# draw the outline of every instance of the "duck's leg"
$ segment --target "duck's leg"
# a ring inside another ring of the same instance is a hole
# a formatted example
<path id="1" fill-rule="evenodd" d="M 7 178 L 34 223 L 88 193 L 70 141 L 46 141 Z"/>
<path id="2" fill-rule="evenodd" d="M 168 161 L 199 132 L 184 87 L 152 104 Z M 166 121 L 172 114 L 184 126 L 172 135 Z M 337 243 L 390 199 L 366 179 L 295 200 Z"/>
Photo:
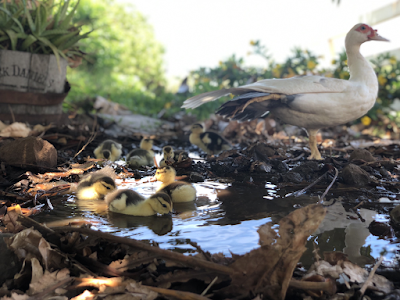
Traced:
<path id="1" fill-rule="evenodd" d="M 322 158 L 317 146 L 317 140 L 316 136 L 318 132 L 318 129 L 309 129 L 311 130 L 306 130 L 308 131 L 309 139 L 309 146 L 311 151 L 311 155 L 307 158 L 310 160 L 314 160 L 312 159 L 318 160 L 322 160 Z"/>

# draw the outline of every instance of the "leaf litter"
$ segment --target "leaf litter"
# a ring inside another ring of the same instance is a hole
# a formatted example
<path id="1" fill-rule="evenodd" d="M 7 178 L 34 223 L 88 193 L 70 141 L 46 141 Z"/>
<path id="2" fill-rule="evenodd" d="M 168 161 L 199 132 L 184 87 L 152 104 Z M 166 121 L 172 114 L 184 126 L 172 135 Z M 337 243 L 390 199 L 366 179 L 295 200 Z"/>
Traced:
<path id="1" fill-rule="evenodd" d="M 284 299 L 312 297 L 340 297 L 344 294 L 358 296 L 364 287 L 371 298 L 389 295 L 397 286 L 381 275 L 371 273 L 353 263 L 342 252 L 324 253 L 324 260 L 316 254 L 314 263 L 306 273 L 299 263 L 308 238 L 316 231 L 329 209 L 323 200 L 325 190 L 329 199 L 339 195 L 345 198 L 346 205 L 373 208 L 380 212 L 388 213 L 388 207 L 378 203 L 381 198 L 388 197 L 392 199 L 399 194 L 398 143 L 349 140 L 350 133 L 330 132 L 332 139 L 320 140 L 326 159 L 322 162 L 306 161 L 304 152 L 308 151 L 301 136 L 288 135 L 289 129 L 278 131 L 278 125 L 269 119 L 244 123 L 231 122 L 225 127 L 224 135 L 239 146 L 218 156 L 176 164 L 178 175 L 190 181 L 203 181 L 207 179 L 229 180 L 234 183 L 255 186 L 271 182 L 293 194 L 309 194 L 321 196 L 322 204 L 312 204 L 295 210 L 280 220 L 277 227 L 269 223 L 260 226 L 258 230 L 260 246 L 245 254 L 227 257 L 220 253 L 211 254 L 201 249 L 201 245 L 194 245 L 197 255 L 186 255 L 159 248 L 157 244 L 120 237 L 92 230 L 89 225 L 48 228 L 29 217 L 51 207 L 52 199 L 72 193 L 81 175 L 98 168 L 100 161 L 90 158 L 95 145 L 108 137 L 101 132 L 92 133 L 97 124 L 76 124 L 59 128 L 50 126 L 29 130 L 29 134 L 39 134 L 56 147 L 58 153 L 57 168 L 50 168 L 45 165 L 24 164 L 17 166 L 3 161 L 1 167 L 0 182 L 6 189 L 1 193 L 2 215 L 1 232 L 13 235 L 5 238 L 9 248 L 20 261 L 20 272 L 5 280 L 0 292 L 2 299 L 82 299 L 153 299 L 160 297 L 183 299 Z M 160 146 L 168 144 L 193 150 L 179 133 L 182 129 L 154 135 Z M 154 168 L 130 169 L 122 165 L 113 164 L 119 178 L 140 178 L 154 175 Z M 141 134 L 118 137 L 126 149 L 139 142 Z M 217 126 L 222 121 L 216 118 L 207 121 L 209 127 Z M 188 126 L 177 119 L 176 129 Z M 354 145 L 366 148 L 359 151 L 351 151 Z M 397 219 L 393 218 L 389 226 L 396 228 Z M 343 169 L 350 165 L 349 176 Z M 15 137 L 20 136 L 18 124 Z M 362 200 L 366 192 L 368 201 Z M 168 141 L 163 140 L 163 136 L 168 136 Z M 20 209 L 10 209 L 18 205 Z"/>

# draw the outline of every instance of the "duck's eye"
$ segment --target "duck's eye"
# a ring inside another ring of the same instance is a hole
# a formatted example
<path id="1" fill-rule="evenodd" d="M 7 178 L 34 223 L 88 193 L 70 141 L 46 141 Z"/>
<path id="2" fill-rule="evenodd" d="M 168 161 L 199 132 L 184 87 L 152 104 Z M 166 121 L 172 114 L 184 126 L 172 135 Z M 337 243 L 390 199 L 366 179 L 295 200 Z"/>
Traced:
<path id="1" fill-rule="evenodd" d="M 365 26 L 361 26 L 361 30 L 365 30 L 367 28 Z"/>

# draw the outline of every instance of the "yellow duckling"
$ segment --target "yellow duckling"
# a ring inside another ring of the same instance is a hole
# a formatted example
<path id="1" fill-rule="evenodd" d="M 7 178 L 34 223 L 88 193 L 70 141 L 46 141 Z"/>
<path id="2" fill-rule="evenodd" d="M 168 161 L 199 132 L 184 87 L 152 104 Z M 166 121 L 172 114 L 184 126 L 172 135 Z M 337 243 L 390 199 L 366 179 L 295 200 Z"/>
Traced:
<path id="1" fill-rule="evenodd" d="M 208 131 L 204 132 L 204 128 L 201 124 L 197 123 L 191 126 L 191 133 L 189 139 L 191 143 L 197 146 L 205 152 L 210 155 L 218 154 L 222 151 L 231 149 L 230 143 L 217 133 Z"/>
<path id="2" fill-rule="evenodd" d="M 164 146 L 162 150 L 163 154 L 163 158 L 160 160 L 159 165 L 160 167 L 164 167 L 168 165 L 169 164 L 167 163 L 172 164 L 175 162 L 180 162 L 185 159 L 189 158 L 189 156 L 187 152 L 183 150 L 176 150 L 176 151 L 171 147 L 173 146 Z"/>
<path id="3" fill-rule="evenodd" d="M 77 189 L 77 195 L 78 199 L 83 200 L 89 200 L 102 199 L 107 194 L 116 189 L 115 179 L 116 175 L 114 171 L 110 166 L 107 166 L 102 169 L 88 174 L 81 179 L 78 184 Z"/>
<path id="4" fill-rule="evenodd" d="M 151 216 L 157 214 L 167 214 L 172 212 L 172 203 L 171 199 L 167 194 L 163 193 L 157 193 L 153 195 L 146 199 L 141 195 L 134 191 L 129 189 L 121 189 L 109 194 L 105 197 L 105 201 L 108 205 L 109 211 L 113 212 L 127 215 L 140 216 Z"/>
<path id="5" fill-rule="evenodd" d="M 141 166 L 154 166 L 154 152 L 152 151 L 153 141 L 153 140 L 145 138 L 144 137 L 141 141 L 140 145 L 140 149 L 135 149 L 129 152 L 126 158 L 126 160 L 129 166 L 133 168 L 137 168 Z"/>
<path id="6" fill-rule="evenodd" d="M 105 140 L 94 150 L 94 154 L 97 159 L 107 159 L 111 161 L 115 161 L 119 159 L 122 153 L 122 145 L 112 140 Z"/>
<path id="7" fill-rule="evenodd" d="M 185 202 L 194 201 L 196 198 L 196 190 L 192 184 L 186 182 L 180 181 L 175 181 L 176 177 L 176 172 L 174 168 L 170 166 L 168 166 L 161 168 L 157 169 L 155 176 L 156 180 L 162 182 L 162 184 L 157 191 L 166 193 L 170 196 L 173 202 Z"/>

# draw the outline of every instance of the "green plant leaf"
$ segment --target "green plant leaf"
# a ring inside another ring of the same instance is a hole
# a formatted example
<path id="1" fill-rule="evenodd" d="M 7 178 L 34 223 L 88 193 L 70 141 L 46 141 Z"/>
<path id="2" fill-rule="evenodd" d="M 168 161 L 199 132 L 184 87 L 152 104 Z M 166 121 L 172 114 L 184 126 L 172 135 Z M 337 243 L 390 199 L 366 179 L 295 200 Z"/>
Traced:
<path id="1" fill-rule="evenodd" d="M 63 52 L 61 51 L 47 39 L 43 37 L 36 37 L 37 39 L 45 45 L 49 47 L 53 52 L 56 57 L 58 68 L 61 73 L 60 59 L 60 55 L 61 56 L 66 59 L 68 59 L 67 58 Z"/>
<path id="2" fill-rule="evenodd" d="M 67 41 L 63 44 L 59 46 L 59 49 L 62 51 L 68 49 L 74 45 L 80 40 L 86 38 L 91 33 L 89 32 L 86 33 L 82 35 L 78 35 L 73 37 L 69 40 Z"/>
<path id="3" fill-rule="evenodd" d="M 10 39 L 11 43 L 11 50 L 16 50 L 17 41 L 17 37 L 16 33 L 13 30 L 7 29 L 5 31 L 8 35 Z"/>
<path id="4" fill-rule="evenodd" d="M 76 4 L 68 15 L 68 17 L 67 15 L 63 21 L 61 18 L 61 23 L 59 27 L 60 28 L 64 29 L 69 27 L 69 26 L 72 21 L 72 19 L 79 4 L 80 0 L 78 0 Z M 68 2 L 69 4 L 69 1 Z"/>
<path id="5" fill-rule="evenodd" d="M 0 11 L 2 11 L 7 15 L 11 18 L 10 19 L 14 21 L 14 22 L 19 28 L 22 32 L 24 31 L 23 27 L 19 21 L 10 13 L 10 11 L 3 7 L 0 7 Z"/>
<path id="6" fill-rule="evenodd" d="M 37 38 L 32 35 L 28 35 L 28 36 L 24 41 L 21 46 L 21 50 L 25 50 L 35 42 L 37 41 Z"/>
<path id="7" fill-rule="evenodd" d="M 32 19 L 32 17 L 27 7 L 25 7 L 25 15 L 27 19 L 29 26 L 29 27 L 32 32 L 32 33 L 36 33 L 36 28 L 35 24 Z"/>
<path id="8" fill-rule="evenodd" d="M 62 29 L 50 29 L 52 30 L 47 30 L 42 33 L 41 36 L 46 37 L 52 35 L 61 35 L 68 34 L 69 32 L 68 30 Z"/>
<path id="9" fill-rule="evenodd" d="M 68 34 L 62 35 L 54 39 L 51 39 L 51 42 L 57 47 L 58 47 L 64 43 L 66 41 L 70 39 L 74 36 L 79 34 L 79 30 L 77 30 L 75 31 L 69 32 Z"/>

